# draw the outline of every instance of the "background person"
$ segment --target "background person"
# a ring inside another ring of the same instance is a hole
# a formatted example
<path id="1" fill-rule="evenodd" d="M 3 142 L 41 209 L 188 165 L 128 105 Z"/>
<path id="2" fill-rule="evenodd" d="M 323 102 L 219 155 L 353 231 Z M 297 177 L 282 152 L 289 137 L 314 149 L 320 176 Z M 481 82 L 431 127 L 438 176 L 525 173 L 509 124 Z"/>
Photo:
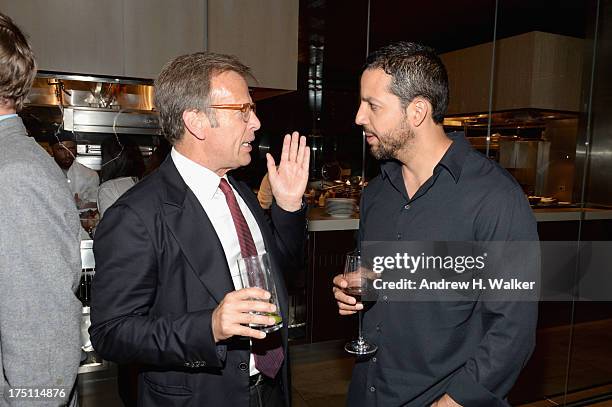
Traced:
<path id="1" fill-rule="evenodd" d="M 73 133 L 66 131 L 59 131 L 56 135 L 52 136 L 50 142 L 53 157 L 55 161 L 62 170 L 64 174 L 77 206 L 79 209 L 94 208 L 97 198 L 97 191 L 99 184 L 99 177 L 97 172 L 83 165 L 76 161 L 77 150 L 77 146 Z"/>
<path id="2" fill-rule="evenodd" d="M 52 389 L 57 397 L 47 399 L 45 405 L 77 405 L 76 378 L 81 355 L 80 336 L 81 305 L 75 294 L 81 273 L 78 216 L 71 193 L 61 172 L 48 155 L 32 138 L 26 136 L 26 131 L 21 119 L 16 114 L 22 107 L 37 71 L 34 56 L 25 37 L 7 16 L 0 14 L 0 191 L 0 336 L 0 406 L 41 406 L 41 399 L 24 399 L 17 389 L 36 390 Z"/>
<path id="3" fill-rule="evenodd" d="M 125 140 L 119 143 L 115 137 L 111 137 L 104 140 L 101 146 L 102 166 L 100 172 L 100 177 L 101 183 L 98 189 L 97 198 L 97 206 L 101 218 L 108 208 L 124 193 L 143 177 L 145 170 L 145 164 L 140 150 L 138 146 Z"/>

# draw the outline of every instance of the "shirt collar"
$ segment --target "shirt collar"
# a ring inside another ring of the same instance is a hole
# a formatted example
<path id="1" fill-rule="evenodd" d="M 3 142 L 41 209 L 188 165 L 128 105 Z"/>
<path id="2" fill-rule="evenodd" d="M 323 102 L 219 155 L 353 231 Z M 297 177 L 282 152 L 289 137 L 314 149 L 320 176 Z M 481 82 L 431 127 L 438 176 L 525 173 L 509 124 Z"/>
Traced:
<path id="1" fill-rule="evenodd" d="M 434 173 L 440 169 L 438 168 L 444 168 L 450 173 L 456 184 L 459 180 L 464 162 L 467 155 L 471 148 L 469 141 L 465 137 L 463 131 L 457 131 L 446 134 L 452 141 L 452 143 L 447 150 L 438 164 L 434 168 Z M 396 160 L 386 160 L 381 163 L 381 172 L 384 177 L 392 180 L 399 174 L 401 174 L 401 163 Z"/>
<path id="2" fill-rule="evenodd" d="M 15 117 L 17 117 L 19 116 L 16 113 L 12 114 L 0 115 L 0 121 L 4 121 L 3 120 Z"/>
<path id="3" fill-rule="evenodd" d="M 208 200 L 212 200 L 219 187 L 221 177 L 209 169 L 191 160 L 180 153 L 173 147 L 171 151 L 171 157 L 179 173 L 187 185 L 196 195 Z M 222 176 L 227 180 L 227 175 Z"/>
<path id="4" fill-rule="evenodd" d="M 401 169 L 401 164 L 399 161 L 392 159 L 388 160 L 383 160 L 380 165 L 383 178 L 392 179 L 396 176 Z"/>
<path id="5" fill-rule="evenodd" d="M 461 174 L 465 159 L 472 148 L 470 143 L 465 137 L 463 131 L 457 131 L 446 134 L 452 140 L 452 144 L 449 147 L 437 166 L 440 166 L 446 169 L 451 175 L 456 183 L 458 182 Z"/>

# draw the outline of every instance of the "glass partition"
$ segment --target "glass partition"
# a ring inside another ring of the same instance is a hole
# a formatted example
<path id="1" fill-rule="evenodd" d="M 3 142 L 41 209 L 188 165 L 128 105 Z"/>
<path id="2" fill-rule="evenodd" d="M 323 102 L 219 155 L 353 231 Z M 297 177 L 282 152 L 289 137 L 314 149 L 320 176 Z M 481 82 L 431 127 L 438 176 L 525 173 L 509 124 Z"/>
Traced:
<path id="1" fill-rule="evenodd" d="M 593 255 L 582 250 L 589 241 L 609 241 L 611 236 L 609 175 L 610 159 L 609 105 L 611 85 L 609 75 L 610 28 L 610 1 L 545 1 L 499 0 L 494 51 L 495 74 L 491 86 L 490 110 L 484 118 L 473 118 L 477 126 L 487 120 L 484 149 L 516 178 L 529 199 L 536 217 L 541 240 L 575 242 L 574 264 L 569 268 L 574 285 L 569 289 L 581 297 L 581 301 L 541 302 L 535 352 L 509 396 L 512 405 L 548 400 L 556 404 L 588 405 L 611 398 L 612 369 L 607 368 L 612 360 L 610 336 L 612 306 L 600 298 L 594 301 L 584 291 L 585 283 L 608 286 L 605 272 L 594 275 L 584 258 Z M 463 123 L 469 134 L 472 125 Z"/>
<path id="2" fill-rule="evenodd" d="M 436 48 L 448 69 L 450 84 L 450 106 L 444 125 L 447 131 L 463 131 L 473 147 L 506 168 L 522 187 L 537 220 L 540 240 L 575 242 L 574 262 L 568 279 L 581 283 L 585 273 L 580 250 L 581 242 L 612 240 L 612 191 L 609 186 L 612 167 L 612 117 L 609 112 L 612 99 L 611 65 L 612 33 L 612 0 L 537 0 L 399 2 L 392 0 L 301 0 L 300 5 L 300 30 L 298 91 L 257 102 L 263 128 L 258 132 L 260 156 L 247 171 L 257 180 L 265 174 L 264 152 L 279 155 L 282 135 L 294 128 L 309 136 L 312 153 L 311 181 L 320 188 L 364 174 L 367 181 L 376 175 L 380 168 L 364 147 L 361 129 L 353 123 L 358 104 L 360 70 L 368 52 L 398 40 L 419 42 Z M 612 390 L 612 304 L 601 301 L 541 301 L 535 352 L 508 397 L 512 405 L 589 403 L 609 398 Z M 342 237 L 321 234 L 310 240 L 312 252 L 306 279 L 324 281 L 339 269 L 341 254 L 353 246 L 354 231 L 343 231 Z M 330 339 L 351 328 L 332 318 L 326 322 L 324 335 L 310 327 L 309 341 Z M 319 300 L 314 284 L 307 295 L 313 296 L 308 312 L 310 324 L 314 315 L 333 311 L 333 301 Z M 605 276 L 595 283 L 607 287 Z"/>
<path id="3" fill-rule="evenodd" d="M 612 63 L 612 0 L 586 1 L 588 7 L 585 58 L 585 74 L 583 103 L 585 113 L 581 117 L 580 130 L 577 146 L 576 165 L 577 187 L 575 191 L 583 205 L 579 238 L 581 242 L 595 241 L 606 246 L 612 239 L 612 190 L 610 186 L 612 163 L 612 115 L 609 110 L 612 97 L 612 79 L 610 75 Z M 611 296 L 593 297 L 586 288 L 595 286 L 604 293 L 612 293 L 611 262 L 605 262 L 596 270 L 589 268 L 585 261 L 588 254 L 581 254 L 581 261 L 576 273 L 577 289 L 585 294 L 585 300 L 574 303 L 574 309 L 571 342 L 567 376 L 567 403 L 579 399 L 586 399 L 592 404 L 612 399 L 612 302 L 606 300 Z M 605 258 L 606 253 L 594 253 Z"/>

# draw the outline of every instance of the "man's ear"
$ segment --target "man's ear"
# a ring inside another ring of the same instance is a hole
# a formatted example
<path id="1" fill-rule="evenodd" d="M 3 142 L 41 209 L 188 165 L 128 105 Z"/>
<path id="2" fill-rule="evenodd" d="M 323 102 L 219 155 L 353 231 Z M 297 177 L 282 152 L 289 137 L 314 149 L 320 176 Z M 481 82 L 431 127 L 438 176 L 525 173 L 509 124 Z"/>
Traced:
<path id="1" fill-rule="evenodd" d="M 202 112 L 195 110 L 187 110 L 189 111 L 184 111 L 182 117 L 186 131 L 199 140 L 205 140 L 206 136 L 206 129 L 210 128 L 210 124 L 208 119 L 206 115 Z"/>
<path id="2" fill-rule="evenodd" d="M 419 127 L 425 120 L 430 113 L 431 109 L 431 104 L 425 99 L 420 97 L 416 97 L 406 108 L 406 112 L 407 116 L 411 123 L 415 127 Z"/>

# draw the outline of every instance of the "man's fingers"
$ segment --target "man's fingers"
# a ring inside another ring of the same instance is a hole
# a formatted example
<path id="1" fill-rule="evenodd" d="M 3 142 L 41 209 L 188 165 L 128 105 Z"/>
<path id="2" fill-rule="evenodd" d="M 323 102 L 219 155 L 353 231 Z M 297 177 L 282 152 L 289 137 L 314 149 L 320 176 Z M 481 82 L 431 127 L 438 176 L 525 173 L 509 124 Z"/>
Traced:
<path id="1" fill-rule="evenodd" d="M 289 160 L 290 162 L 294 162 L 297 160 L 297 156 L 299 144 L 299 133 L 294 131 L 291 136 L 290 150 L 289 155 Z"/>
<path id="2" fill-rule="evenodd" d="M 272 177 L 276 176 L 276 165 L 275 161 L 273 157 L 270 153 L 266 153 L 267 167 L 269 178 Z"/>
<path id="3" fill-rule="evenodd" d="M 306 138 L 303 136 L 299 136 L 299 147 L 297 152 L 296 161 L 300 168 L 302 165 L 304 158 L 304 152 L 306 148 Z"/>
<path id="4" fill-rule="evenodd" d="M 336 301 L 337 305 L 338 303 L 338 308 L 344 311 L 349 311 L 354 312 L 361 311 L 363 308 L 363 304 L 359 302 L 357 304 L 353 305 L 340 301 Z"/>
<path id="5" fill-rule="evenodd" d="M 356 311 L 363 309 L 363 304 L 359 302 L 353 297 L 346 294 L 340 289 L 334 286 L 334 298 L 336 299 L 339 309 L 346 311 L 352 311 L 349 313 L 353 313 Z"/>
<path id="6" fill-rule="evenodd" d="M 232 336 L 239 336 L 250 337 L 256 339 L 262 339 L 266 337 L 266 334 L 263 332 L 249 327 L 244 325 L 237 324 L 233 327 L 232 332 Z"/>
<path id="7" fill-rule="evenodd" d="M 290 149 L 291 139 L 291 135 L 287 134 L 284 137 L 282 150 L 281 155 L 281 163 L 284 161 L 288 161 L 289 159 Z"/>
<path id="8" fill-rule="evenodd" d="M 347 295 L 340 290 L 336 290 L 338 291 L 335 291 L 334 296 L 336 300 L 345 304 L 353 306 L 357 304 L 357 300 L 354 297 Z"/>
<path id="9" fill-rule="evenodd" d="M 340 288 L 344 288 L 348 287 L 348 283 L 346 279 L 344 278 L 342 274 L 341 274 L 334 276 L 333 283 L 334 285 Z"/>
<path id="10" fill-rule="evenodd" d="M 277 311 L 276 306 L 268 301 L 254 301 L 245 300 L 238 302 L 234 309 L 239 312 L 267 312 L 272 313 Z"/>
<path id="11" fill-rule="evenodd" d="M 310 147 L 306 146 L 304 149 L 304 154 L 305 156 L 302 162 L 301 166 L 303 170 L 305 170 L 308 174 L 309 169 L 310 155 Z"/>
<path id="12" fill-rule="evenodd" d="M 269 292 L 260 288 L 254 287 L 249 288 L 244 288 L 227 294 L 226 298 L 233 300 L 260 300 L 265 301 L 269 300 L 271 296 Z"/>
<path id="13" fill-rule="evenodd" d="M 333 280 L 334 287 L 333 288 L 334 298 L 336 299 L 339 310 L 339 315 L 349 315 L 353 314 L 358 311 L 363 309 L 363 303 L 358 303 L 355 298 L 344 293 L 342 289 L 347 287 L 348 283 L 345 278 L 341 275 L 336 275 Z"/>
<path id="14" fill-rule="evenodd" d="M 253 324 L 262 325 L 273 325 L 277 322 L 274 317 L 266 315 L 261 315 L 250 313 L 238 313 L 234 319 L 234 323 L 245 325 Z"/>

